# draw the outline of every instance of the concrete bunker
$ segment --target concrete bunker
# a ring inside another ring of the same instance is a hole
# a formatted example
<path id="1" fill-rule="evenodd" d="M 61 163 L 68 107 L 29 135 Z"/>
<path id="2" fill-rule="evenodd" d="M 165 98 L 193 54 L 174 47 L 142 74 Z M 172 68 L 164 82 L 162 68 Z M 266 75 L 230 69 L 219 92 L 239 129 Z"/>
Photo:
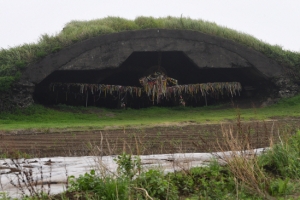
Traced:
<path id="1" fill-rule="evenodd" d="M 72 89 L 68 88 L 68 84 L 76 83 L 97 84 L 129 86 L 136 87 L 140 87 L 139 78 L 150 74 L 160 69 L 169 77 L 176 79 L 180 85 L 196 84 L 200 83 L 239 82 L 242 86 L 242 91 L 232 97 L 230 94 L 221 94 L 217 95 L 208 93 L 206 97 L 201 94 L 183 94 L 182 96 L 188 106 L 198 106 L 209 105 L 231 101 L 234 99 L 239 100 L 251 98 L 259 98 L 265 96 L 270 95 L 271 88 L 275 86 L 262 75 L 258 70 L 253 67 L 215 68 L 204 67 L 200 68 L 181 51 L 169 51 L 165 52 L 133 52 L 118 68 L 97 70 L 61 70 L 55 71 L 48 76 L 40 83 L 36 87 L 34 95 L 34 100 L 39 103 L 48 105 L 57 104 L 64 104 L 80 106 L 96 106 L 113 108 L 120 107 L 123 101 L 128 107 L 139 108 L 155 105 L 164 106 L 175 106 L 180 104 L 180 96 L 174 96 L 170 99 L 160 102 L 153 101 L 147 95 L 143 94 L 139 97 L 125 93 L 120 95 L 114 91 L 111 95 L 108 91 L 106 95 L 97 92 L 87 91 L 87 93 L 80 93 L 80 88 Z M 61 88 L 53 90 L 50 85 L 54 83 L 62 84 Z"/>
<path id="2" fill-rule="evenodd" d="M 116 95 L 103 95 L 90 91 L 84 94 L 66 89 L 68 83 L 102 84 L 140 87 L 139 78 L 154 72 L 159 68 L 168 76 L 177 80 L 179 85 L 221 82 L 239 82 L 242 86 L 242 90 L 239 94 L 234 96 L 234 100 L 249 100 L 257 98 L 264 99 L 277 93 L 278 89 L 273 80 L 282 75 L 282 68 L 277 63 L 258 52 L 229 40 L 193 31 L 173 30 L 154 30 L 131 31 L 101 36 L 77 43 L 53 55 L 48 56 L 40 62 L 29 67 L 23 75 L 22 79 L 29 81 L 35 85 L 33 96 L 34 102 L 50 105 L 59 103 L 80 106 L 100 106 L 114 108 L 119 106 L 121 101 L 124 97 Z M 228 102 L 232 101 L 232 96 L 222 95 L 218 97 L 206 96 L 193 94 L 184 96 L 187 105 L 196 106 L 210 105 L 215 103 Z M 129 107 L 138 108 L 151 106 L 157 104 L 144 96 L 137 98 L 127 95 L 126 102 Z M 160 106 L 173 106 L 178 105 L 178 96 L 172 100 L 159 102 Z M 63 85 L 60 91 L 56 90 L 51 91 L 51 83 L 59 83 Z"/>

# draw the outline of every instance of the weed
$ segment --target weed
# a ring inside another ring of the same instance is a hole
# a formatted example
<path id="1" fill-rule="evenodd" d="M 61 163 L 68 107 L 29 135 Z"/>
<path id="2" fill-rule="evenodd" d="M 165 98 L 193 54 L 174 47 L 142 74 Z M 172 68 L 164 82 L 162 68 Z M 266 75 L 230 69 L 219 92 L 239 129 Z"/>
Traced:
<path id="1" fill-rule="evenodd" d="M 78 192 L 79 196 L 82 196 L 88 193 L 92 194 L 92 196 L 101 199 L 128 199 L 129 193 L 129 183 L 127 179 L 120 178 L 116 178 L 108 177 L 102 178 L 96 175 L 95 171 L 93 170 L 92 169 L 90 173 L 85 173 L 84 175 L 80 175 L 76 180 L 74 176 L 69 177 L 69 184 L 70 182 L 69 192 Z"/>
<path id="2" fill-rule="evenodd" d="M 28 159 L 32 157 L 33 156 L 29 154 L 21 151 L 19 150 L 12 150 L 14 151 L 8 150 L 10 151 L 6 150 L 7 151 L 0 154 L 0 159 L 5 159 L 9 158 L 16 159 L 22 159 L 20 158 Z M 0 152 L 4 150 L 0 149 Z"/>
<path id="3" fill-rule="evenodd" d="M 0 192 L 0 199 L 3 200 L 12 200 L 12 198 L 7 195 L 8 194 L 4 192 Z"/>
<path id="4" fill-rule="evenodd" d="M 300 156 L 300 131 L 298 131 L 295 135 L 289 136 L 284 136 L 280 138 L 282 139 L 278 144 L 274 145 L 272 149 L 268 151 L 259 158 L 260 165 L 264 167 L 265 170 L 274 174 L 275 175 L 282 177 L 291 178 L 300 178 L 300 164 L 299 160 Z"/>
<path id="5" fill-rule="evenodd" d="M 137 156 L 133 157 L 129 154 L 124 153 L 120 155 L 118 155 L 116 159 L 114 159 L 118 165 L 118 167 L 117 171 L 119 175 L 123 176 L 132 180 L 132 179 L 137 173 L 140 174 L 141 170 L 141 159 L 138 157 Z"/>
<path id="6" fill-rule="evenodd" d="M 290 180 L 291 179 L 287 178 L 283 180 L 279 178 L 278 179 L 272 180 L 270 184 L 270 192 L 272 196 L 280 196 L 290 194 L 292 192 L 293 188 L 292 183 L 291 185 Z"/>
<path id="7" fill-rule="evenodd" d="M 141 173 L 135 180 L 134 182 L 139 188 L 143 188 L 147 191 L 150 196 L 159 199 L 170 199 L 170 200 L 179 198 L 178 197 L 178 193 L 176 188 L 172 182 L 170 180 L 169 176 L 164 176 L 163 172 L 162 172 L 158 170 L 150 169 L 149 171 Z"/>
<path id="8" fill-rule="evenodd" d="M 226 166 L 234 178 L 237 191 L 244 191 L 235 196 L 249 194 L 255 197 L 267 199 L 274 199 L 274 196 L 285 196 L 294 190 L 291 183 L 291 178 L 298 180 L 299 178 L 299 172 L 300 166 L 298 161 L 300 149 L 300 134 L 291 135 L 290 132 L 278 133 L 279 140 L 279 144 L 273 145 L 274 141 L 273 125 L 270 134 L 266 128 L 262 136 L 269 136 L 270 146 L 271 148 L 261 155 L 257 155 L 257 151 L 253 150 L 251 137 L 254 131 L 249 127 L 245 129 L 238 116 L 236 125 L 236 129 L 229 127 L 226 128 L 222 127 L 222 131 L 225 143 L 225 145 L 219 143 L 219 151 L 223 152 L 227 151 L 227 153 L 223 153 L 220 157 L 226 164 Z"/>
<path id="9" fill-rule="evenodd" d="M 241 118 L 238 118 L 237 126 L 238 125 L 237 133 L 233 133 L 233 129 L 231 128 L 226 129 L 223 127 L 222 131 L 225 142 L 225 145 L 219 145 L 220 152 L 226 152 L 224 151 L 231 152 L 227 154 L 225 153 L 220 157 L 224 160 L 230 171 L 237 180 L 236 184 L 242 184 L 242 187 L 246 188 L 250 193 L 254 193 L 265 198 L 270 198 L 267 189 L 270 183 L 268 178 L 261 167 L 259 166 L 256 152 L 251 148 L 251 144 L 247 133 L 243 132 L 243 130 L 239 120 Z M 241 138 L 247 138 L 245 139 Z"/>
<path id="10" fill-rule="evenodd" d="M 16 179 L 11 178 L 13 179 L 10 180 L 10 184 L 14 186 L 16 188 L 22 193 L 22 197 L 24 198 L 28 198 L 29 197 L 35 199 L 44 199 L 48 197 L 50 195 L 51 187 L 52 168 L 50 168 L 49 176 L 48 180 L 44 180 L 44 174 L 42 166 L 38 167 L 38 172 L 34 172 L 32 168 L 27 169 L 29 168 L 22 167 L 22 166 L 19 159 L 11 159 L 11 164 L 17 173 L 14 173 L 16 178 Z M 24 159 L 23 163 L 26 163 L 26 160 Z M 44 186 L 46 185 L 47 187 Z"/>
<path id="11" fill-rule="evenodd" d="M 170 173 L 171 181 L 174 183 L 181 195 L 185 195 L 196 194 L 199 198 L 212 199 L 217 199 L 221 197 L 225 197 L 231 194 L 234 194 L 235 188 L 235 184 L 233 179 L 229 171 L 225 168 L 220 166 L 216 161 L 211 161 L 208 167 L 196 167 L 189 170 L 185 170 L 178 172 Z"/>

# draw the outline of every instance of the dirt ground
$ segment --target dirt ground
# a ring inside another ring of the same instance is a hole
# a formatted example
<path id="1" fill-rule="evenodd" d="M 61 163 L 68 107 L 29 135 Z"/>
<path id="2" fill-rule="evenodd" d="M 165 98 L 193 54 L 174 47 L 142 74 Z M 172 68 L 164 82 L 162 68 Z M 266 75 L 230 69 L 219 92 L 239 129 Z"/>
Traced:
<path id="1" fill-rule="evenodd" d="M 275 143 L 278 138 L 278 133 L 285 132 L 292 135 L 300 126 L 300 119 L 273 119 L 275 120 L 245 122 L 241 123 L 233 122 L 229 122 L 221 124 L 194 124 L 177 126 L 173 125 L 158 127 L 106 130 L 76 131 L 62 132 L 64 131 L 52 132 L 38 132 L 32 131 L 13 133 L 2 133 L 0 136 L 0 153 L 5 155 L 18 156 L 19 152 L 30 154 L 32 156 L 42 157 L 53 156 L 76 156 L 99 155 L 112 155 L 124 152 L 143 155 L 150 154 L 181 153 L 205 152 L 220 151 L 220 147 L 226 150 L 225 136 L 221 133 L 233 133 L 234 137 L 239 139 L 243 142 L 249 141 L 253 148 L 267 147 L 270 143 L 270 137 Z"/>

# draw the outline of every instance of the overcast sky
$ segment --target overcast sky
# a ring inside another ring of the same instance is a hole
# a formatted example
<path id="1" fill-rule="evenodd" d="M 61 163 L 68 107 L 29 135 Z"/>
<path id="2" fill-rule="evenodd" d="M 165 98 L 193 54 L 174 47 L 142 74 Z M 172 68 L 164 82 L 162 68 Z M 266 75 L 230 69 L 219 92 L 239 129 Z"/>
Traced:
<path id="1" fill-rule="evenodd" d="M 195 19 L 201 19 L 213 22 L 251 35 L 267 43 L 279 45 L 288 50 L 300 52 L 300 0 L 0 0 L 0 48 L 7 48 L 12 47 L 26 43 L 33 43 L 37 42 L 40 36 L 46 33 L 52 35 L 56 34 L 61 31 L 65 24 L 72 20 L 89 20 L 103 18 L 109 16 L 117 16 L 129 19 L 134 19 L 138 16 L 143 16 L 164 17 L 169 16 L 180 17 L 181 15 Z"/>

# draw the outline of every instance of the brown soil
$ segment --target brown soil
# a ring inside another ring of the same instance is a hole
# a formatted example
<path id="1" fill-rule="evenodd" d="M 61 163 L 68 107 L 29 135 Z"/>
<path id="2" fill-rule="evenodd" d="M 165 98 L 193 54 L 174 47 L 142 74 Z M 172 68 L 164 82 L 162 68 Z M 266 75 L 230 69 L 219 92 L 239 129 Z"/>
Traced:
<path id="1" fill-rule="evenodd" d="M 18 156 L 20 152 L 29 154 L 32 156 L 42 157 L 51 156 L 82 156 L 99 154 L 104 155 L 111 155 L 118 154 L 124 151 L 128 153 L 139 154 L 183 153 L 219 151 L 218 143 L 226 149 L 222 132 L 231 130 L 243 141 L 250 141 L 253 148 L 267 147 L 270 143 L 270 138 L 274 139 L 278 138 L 278 131 L 283 129 L 291 135 L 300 127 L 300 119 L 275 119 L 270 121 L 258 122 L 259 121 L 246 122 L 239 124 L 235 122 L 220 124 L 203 124 L 179 126 L 173 125 L 158 127 L 140 128 L 105 130 L 79 131 L 57 132 L 27 132 L 17 134 L 7 133 L 1 135 L 0 146 L 0 153 L 13 156 Z"/>

